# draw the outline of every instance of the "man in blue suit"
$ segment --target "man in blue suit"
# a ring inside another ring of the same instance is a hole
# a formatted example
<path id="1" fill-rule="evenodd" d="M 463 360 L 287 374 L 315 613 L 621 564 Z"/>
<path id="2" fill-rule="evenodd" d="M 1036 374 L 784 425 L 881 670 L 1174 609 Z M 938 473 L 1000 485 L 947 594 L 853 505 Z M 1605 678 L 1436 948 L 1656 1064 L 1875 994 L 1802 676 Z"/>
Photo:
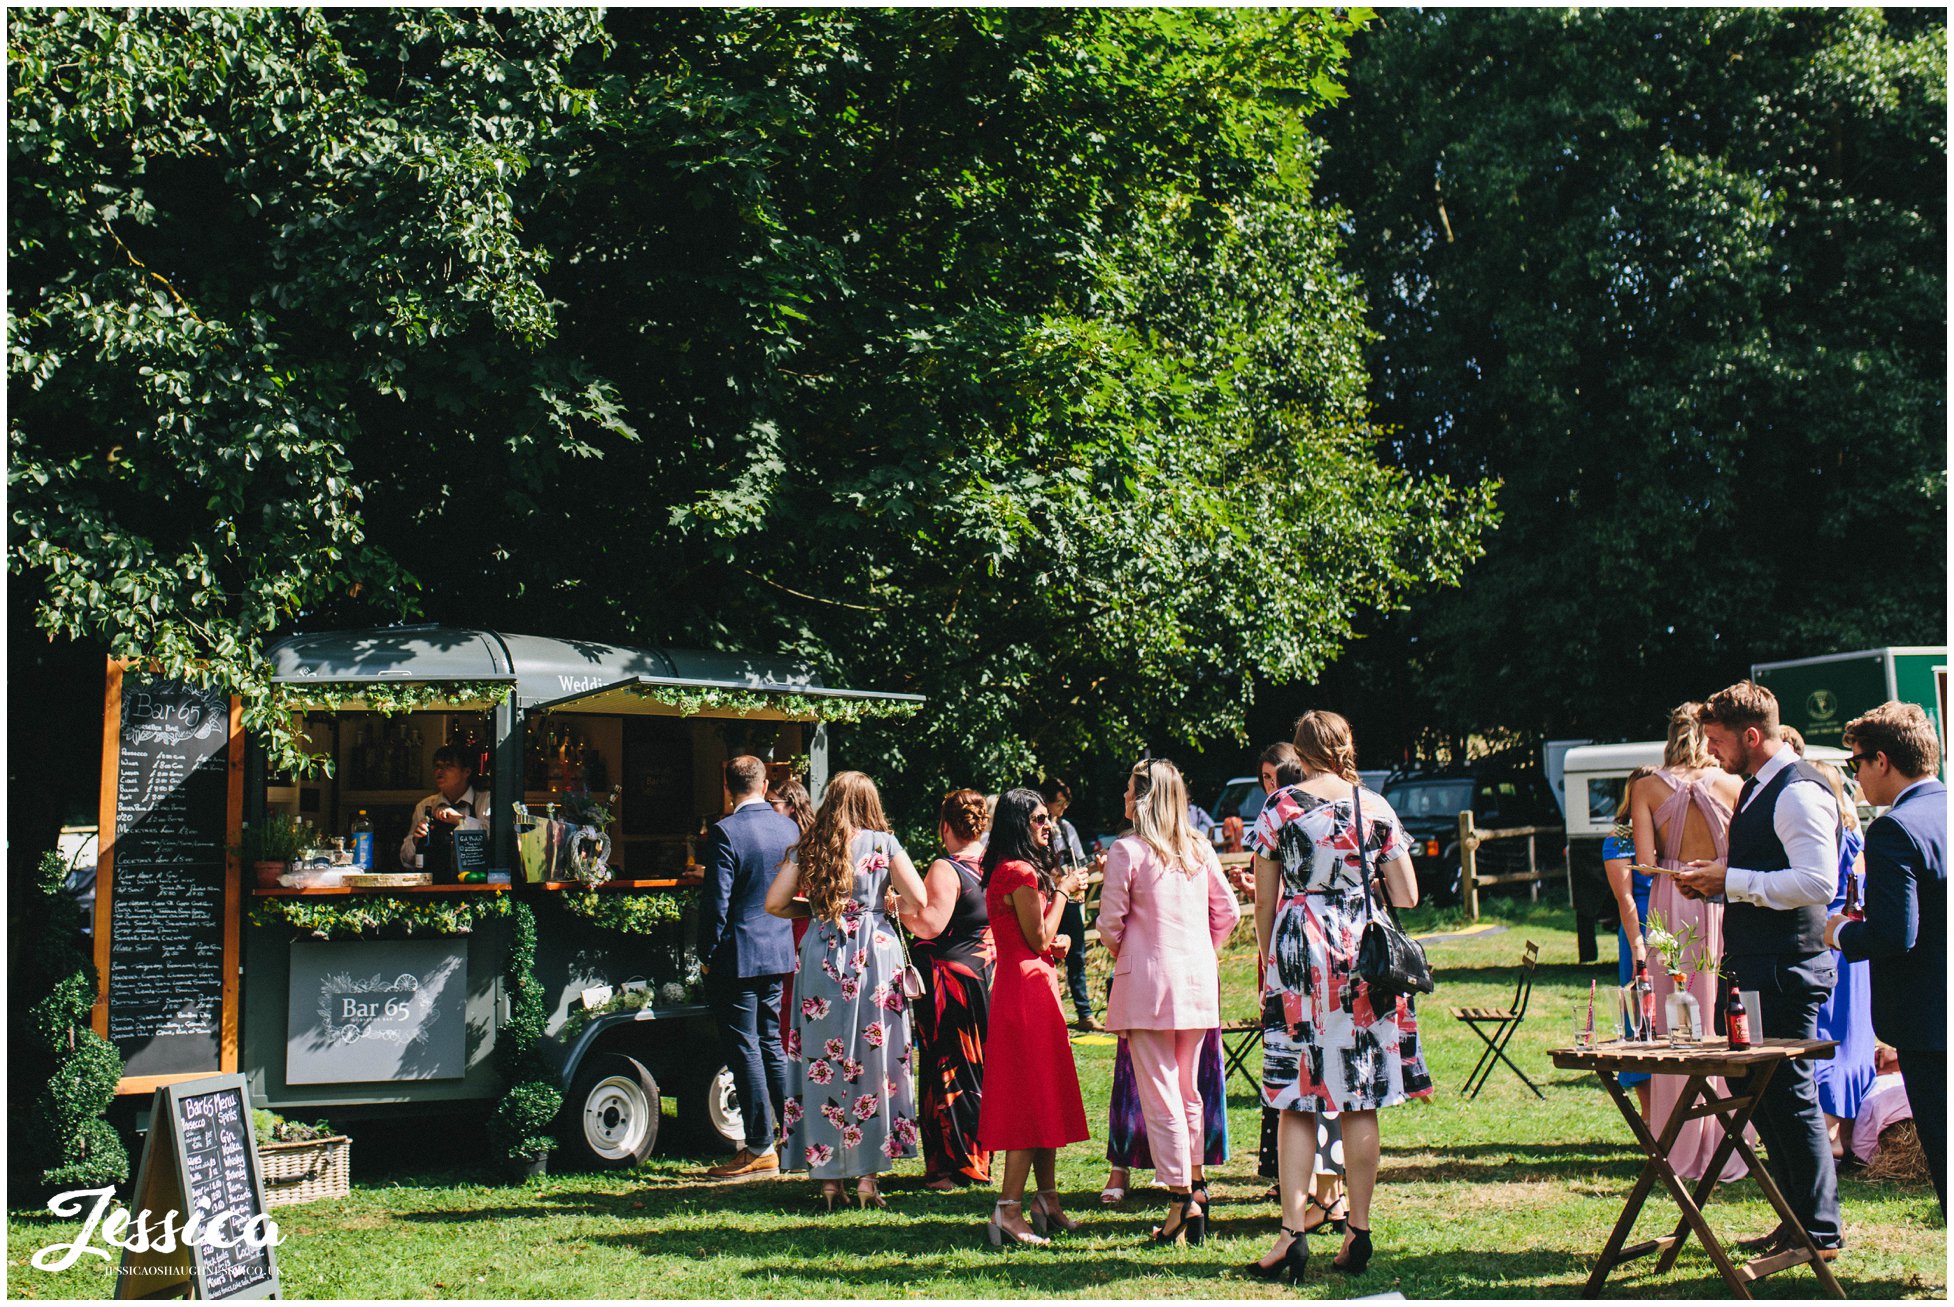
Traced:
<path id="1" fill-rule="evenodd" d="M 1869 803 L 1890 808 L 1866 831 L 1864 919 L 1858 922 L 1837 914 L 1828 920 L 1826 935 L 1849 961 L 1870 960 L 1872 1022 L 1879 1038 L 1895 1047 L 1916 1127 L 1944 1214 L 1947 1094 L 1945 1037 L 1947 969 L 1945 844 L 1948 800 L 1945 786 L 1937 778 L 1941 754 L 1932 721 L 1918 705 L 1890 701 L 1847 724 L 1843 737 L 1859 787 Z"/>
<path id="2" fill-rule="evenodd" d="M 772 809 L 765 796 L 766 766 L 757 756 L 741 755 L 727 763 L 727 780 L 733 811 L 713 828 L 703 860 L 706 875 L 699 906 L 699 948 L 707 1001 L 718 1024 L 722 1054 L 734 1077 L 745 1129 L 744 1147 L 729 1161 L 708 1170 L 718 1178 L 748 1178 L 779 1173 L 775 1128 L 785 1095 L 786 1069 L 780 1034 L 780 1010 L 784 977 L 795 969 L 791 922 L 765 913 L 764 898 L 777 870 L 800 835 L 796 823 Z"/>

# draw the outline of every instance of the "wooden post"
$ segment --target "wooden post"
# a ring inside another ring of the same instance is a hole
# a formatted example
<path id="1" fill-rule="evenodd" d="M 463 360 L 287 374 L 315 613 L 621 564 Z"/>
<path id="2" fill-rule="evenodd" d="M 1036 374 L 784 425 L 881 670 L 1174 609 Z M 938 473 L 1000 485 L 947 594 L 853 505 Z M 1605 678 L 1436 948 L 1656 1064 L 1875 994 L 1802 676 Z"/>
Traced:
<path id="1" fill-rule="evenodd" d="M 1468 919 L 1475 921 L 1479 919 L 1479 911 L 1476 878 L 1476 838 L 1472 813 L 1467 810 L 1460 812 L 1458 819 L 1461 880 L 1461 892 Z"/>
<path id="2" fill-rule="evenodd" d="M 1537 865 L 1536 834 L 1528 833 L 1528 870 L 1531 902 L 1538 903 L 1540 895 L 1540 881 Z"/>

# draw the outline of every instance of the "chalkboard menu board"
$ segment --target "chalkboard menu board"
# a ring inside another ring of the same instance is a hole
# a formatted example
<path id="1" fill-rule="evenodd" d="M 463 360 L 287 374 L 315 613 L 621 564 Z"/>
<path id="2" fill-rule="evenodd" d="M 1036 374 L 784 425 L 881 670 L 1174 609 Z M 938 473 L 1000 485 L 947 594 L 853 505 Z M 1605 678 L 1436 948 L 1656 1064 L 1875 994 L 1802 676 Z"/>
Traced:
<path id="1" fill-rule="evenodd" d="M 184 1082 L 156 1089 L 151 1122 L 138 1175 L 134 1210 L 149 1213 L 153 1228 L 170 1212 L 179 1212 L 178 1229 L 194 1212 L 212 1236 L 175 1241 L 170 1249 L 125 1253 L 118 1281 L 118 1297 L 153 1297 L 185 1289 L 204 1299 L 269 1298 L 280 1294 L 274 1247 L 280 1236 L 275 1223 L 266 1218 L 262 1174 L 255 1144 L 248 1089 L 243 1076 L 227 1075 Z"/>
<path id="2" fill-rule="evenodd" d="M 119 676 L 120 711 L 105 783 L 104 828 L 114 832 L 104 859 L 109 875 L 98 876 L 97 937 L 106 990 L 106 1034 L 125 1060 L 125 1080 L 200 1073 L 222 1069 L 226 962 L 227 829 L 229 821 L 230 707 L 224 692 L 141 674 L 111 670 L 112 695 Z"/>

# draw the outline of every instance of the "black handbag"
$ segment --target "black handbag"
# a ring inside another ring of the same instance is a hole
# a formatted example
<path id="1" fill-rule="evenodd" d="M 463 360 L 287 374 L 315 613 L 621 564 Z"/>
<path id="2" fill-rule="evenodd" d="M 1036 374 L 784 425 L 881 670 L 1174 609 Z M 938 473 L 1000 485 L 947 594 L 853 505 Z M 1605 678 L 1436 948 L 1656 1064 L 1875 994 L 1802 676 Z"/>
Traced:
<path id="1" fill-rule="evenodd" d="M 1361 937 L 1354 970 L 1358 978 L 1364 981 L 1374 995 L 1393 1000 L 1400 995 L 1434 992 L 1435 984 L 1423 947 L 1404 932 L 1386 895 L 1381 913 L 1372 892 L 1372 869 L 1361 808 L 1361 786 L 1352 786 L 1355 832 L 1367 909 L 1368 922 Z"/>

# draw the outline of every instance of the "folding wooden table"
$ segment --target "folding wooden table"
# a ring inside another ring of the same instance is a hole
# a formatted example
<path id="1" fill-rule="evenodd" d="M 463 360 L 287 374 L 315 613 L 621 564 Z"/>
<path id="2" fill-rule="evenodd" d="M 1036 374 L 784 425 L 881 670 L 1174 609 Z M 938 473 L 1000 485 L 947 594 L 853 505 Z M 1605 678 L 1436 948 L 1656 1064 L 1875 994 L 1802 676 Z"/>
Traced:
<path id="1" fill-rule="evenodd" d="M 1583 1292 L 1583 1297 L 1600 1297 L 1607 1275 L 1624 1261 L 1659 1252 L 1658 1273 L 1669 1271 L 1692 1230 L 1696 1233 L 1734 1296 L 1749 1300 L 1751 1282 L 1795 1265 L 1810 1263 L 1825 1296 L 1843 1299 L 1843 1290 L 1743 1135 L 1773 1075 L 1788 1058 L 1832 1058 L 1838 1044 L 1832 1040 L 1765 1040 L 1738 1052 L 1721 1039 L 1684 1047 L 1616 1041 L 1589 1048 L 1560 1048 L 1549 1053 L 1556 1067 L 1594 1071 L 1599 1076 L 1648 1159 Z M 1796 1246 L 1740 1265 L 1733 1262 L 1702 1214 L 1733 1151 L 1741 1156 Z M 1653 1135 L 1617 1078 L 1623 1071 L 1687 1076 L 1684 1090 L 1659 1138 Z M 1717 1120 L 1724 1136 L 1692 1194 L 1666 1159 L 1685 1122 L 1706 1117 Z M 1623 1247 L 1645 1202 L 1659 1181 L 1682 1213 L 1672 1234 Z M 1752 1076 L 1746 1093 L 1713 1098 L 1710 1077 Z"/>

